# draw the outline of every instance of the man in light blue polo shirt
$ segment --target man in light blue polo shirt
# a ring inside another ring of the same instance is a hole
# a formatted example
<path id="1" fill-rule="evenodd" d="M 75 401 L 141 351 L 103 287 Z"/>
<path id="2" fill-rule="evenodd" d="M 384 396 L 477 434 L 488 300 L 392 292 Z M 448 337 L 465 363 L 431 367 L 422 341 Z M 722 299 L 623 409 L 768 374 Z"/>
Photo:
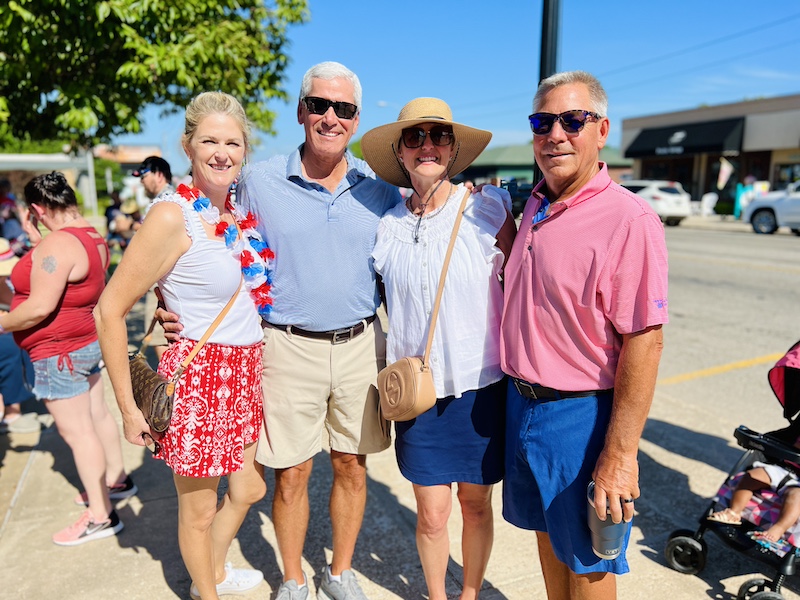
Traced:
<path id="1" fill-rule="evenodd" d="M 273 310 L 265 326 L 264 375 L 265 428 L 258 445 L 257 461 L 276 470 L 273 516 L 285 580 L 278 594 L 278 600 L 304 600 L 308 593 L 301 561 L 309 514 L 307 488 L 314 456 L 330 441 L 333 476 L 330 509 L 333 537 L 333 559 L 323 576 L 318 597 L 323 600 L 365 600 L 350 566 L 366 503 L 366 455 L 388 448 L 391 440 L 377 413 L 376 373 L 385 365 L 385 338 L 375 314 L 380 301 L 371 259 L 379 217 L 401 199 L 397 189 L 377 179 L 367 163 L 356 158 L 346 149 L 358 127 L 362 90 L 356 75 L 338 63 L 327 62 L 312 67 L 303 78 L 297 116 L 305 131 L 305 142 L 293 153 L 249 166 L 242 175 L 241 204 L 256 214 L 260 231 L 274 251 Z"/>
<path id="2" fill-rule="evenodd" d="M 275 470 L 273 520 L 285 577 L 275 600 L 307 600 L 307 579 L 301 563 L 310 510 L 307 491 L 313 457 L 329 442 L 333 474 L 330 504 L 333 544 L 332 562 L 321 576 L 318 600 L 366 600 L 350 567 L 366 504 L 366 454 L 378 452 L 390 446 L 388 425 L 378 416 L 377 373 L 385 364 L 385 337 L 375 313 L 380 302 L 371 257 L 380 216 L 402 199 L 396 188 L 376 178 L 369 166 L 346 150 L 359 125 L 361 87 L 357 75 L 339 63 L 327 62 L 311 67 L 302 80 L 297 120 L 305 129 L 305 141 L 295 152 L 245 167 L 237 194 L 238 203 L 257 216 L 258 229 L 275 253 L 272 294 L 273 310 L 264 324 L 265 342 L 263 379 L 265 424 L 258 446 L 257 461 Z M 167 331 L 180 331 L 176 323 L 166 323 Z M 176 315 L 166 315 L 164 320 L 176 320 Z"/>

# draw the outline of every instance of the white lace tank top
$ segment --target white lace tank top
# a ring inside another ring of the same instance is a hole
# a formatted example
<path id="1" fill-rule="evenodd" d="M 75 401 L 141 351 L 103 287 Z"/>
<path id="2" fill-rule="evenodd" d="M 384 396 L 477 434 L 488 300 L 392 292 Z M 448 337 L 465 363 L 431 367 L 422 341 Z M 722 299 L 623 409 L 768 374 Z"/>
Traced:
<path id="1" fill-rule="evenodd" d="M 243 283 L 240 263 L 231 253 L 222 239 L 214 240 L 208 238 L 199 215 L 188 201 L 172 192 L 153 202 L 171 202 L 180 206 L 183 212 L 186 231 L 192 242 L 188 251 L 180 257 L 172 269 L 158 281 L 167 309 L 179 315 L 180 323 L 184 326 L 180 336 L 197 341 L 203 335 L 239 287 L 238 296 L 230 310 L 208 341 L 224 345 L 245 346 L 259 342 L 263 335 L 258 314 L 255 305 Z"/>

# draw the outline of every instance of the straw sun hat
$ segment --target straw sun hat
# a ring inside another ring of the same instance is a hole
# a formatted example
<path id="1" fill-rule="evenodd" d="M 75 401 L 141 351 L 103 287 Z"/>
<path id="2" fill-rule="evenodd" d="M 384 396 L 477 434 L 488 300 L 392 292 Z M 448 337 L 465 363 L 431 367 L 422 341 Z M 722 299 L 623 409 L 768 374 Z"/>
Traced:
<path id="1" fill-rule="evenodd" d="M 402 108 L 396 121 L 370 130 L 361 138 L 361 148 L 366 161 L 379 177 L 388 183 L 401 187 L 410 186 L 410 177 L 397 155 L 401 133 L 403 129 L 425 123 L 432 123 L 452 126 L 455 140 L 447 173 L 450 178 L 466 169 L 480 154 L 488 144 L 492 136 L 491 132 L 470 127 L 453 121 L 450 107 L 442 100 L 435 98 L 418 98 L 411 101 Z"/>

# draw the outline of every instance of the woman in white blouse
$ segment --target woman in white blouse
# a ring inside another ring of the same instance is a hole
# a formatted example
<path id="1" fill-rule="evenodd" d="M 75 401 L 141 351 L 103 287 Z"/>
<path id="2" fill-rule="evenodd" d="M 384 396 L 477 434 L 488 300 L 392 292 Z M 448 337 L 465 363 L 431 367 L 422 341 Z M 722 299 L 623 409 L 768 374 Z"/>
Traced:
<path id="1" fill-rule="evenodd" d="M 464 577 L 461 600 L 478 598 L 493 540 L 492 485 L 503 478 L 503 464 L 505 388 L 500 364 L 499 333 L 502 305 L 502 270 L 515 234 L 515 223 L 507 208 L 510 199 L 505 191 L 487 185 L 468 199 L 446 278 L 430 360 L 438 400 L 435 406 L 412 421 L 396 423 L 396 453 L 401 473 L 413 484 L 417 505 L 417 546 L 431 600 L 446 600 L 445 579 L 449 555 L 447 523 L 451 510 L 452 484 L 456 482 L 463 518 L 462 540 Z M 388 211 L 380 221 L 373 255 L 375 268 L 384 284 L 390 324 L 387 343 L 387 363 L 409 356 L 422 355 L 427 338 L 429 319 L 452 229 L 466 188 L 451 183 L 449 178 L 463 171 L 489 143 L 491 133 L 453 122 L 449 105 L 436 98 L 417 98 L 403 107 L 397 121 L 371 130 L 361 139 L 364 157 L 379 177 L 397 186 L 414 189 L 407 201 Z"/>

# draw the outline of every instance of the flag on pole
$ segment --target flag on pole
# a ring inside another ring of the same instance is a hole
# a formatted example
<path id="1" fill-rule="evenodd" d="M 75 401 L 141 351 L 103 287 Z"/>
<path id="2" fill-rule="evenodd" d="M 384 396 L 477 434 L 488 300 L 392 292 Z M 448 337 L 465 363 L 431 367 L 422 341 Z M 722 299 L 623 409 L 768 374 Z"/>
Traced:
<path id="1" fill-rule="evenodd" d="M 734 170 L 733 166 L 725 157 L 720 157 L 720 165 L 717 183 L 717 189 L 722 190 L 726 185 L 730 177 Z"/>

